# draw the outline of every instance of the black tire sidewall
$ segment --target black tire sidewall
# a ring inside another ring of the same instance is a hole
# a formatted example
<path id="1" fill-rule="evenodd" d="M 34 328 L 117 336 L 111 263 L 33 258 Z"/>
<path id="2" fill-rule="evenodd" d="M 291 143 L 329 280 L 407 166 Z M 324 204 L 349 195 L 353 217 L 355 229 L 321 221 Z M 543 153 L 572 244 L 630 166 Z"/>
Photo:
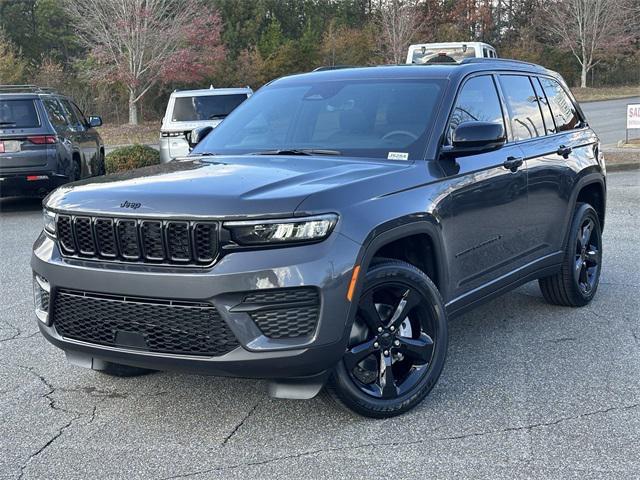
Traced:
<path id="1" fill-rule="evenodd" d="M 445 307 L 437 288 L 425 274 L 411 265 L 404 262 L 393 260 L 389 260 L 374 264 L 367 273 L 364 280 L 363 292 L 376 285 L 390 281 L 400 281 L 408 284 L 423 294 L 429 303 L 433 320 L 437 333 L 434 344 L 434 351 L 431 363 L 425 375 L 409 394 L 392 400 L 377 399 L 360 390 L 347 371 L 342 360 L 338 363 L 331 380 L 337 396 L 346 406 L 360 414 L 372 417 L 387 417 L 400 414 L 412 408 L 423 400 L 436 383 L 442 371 L 446 358 L 448 339 L 447 321 Z"/>
<path id="2" fill-rule="evenodd" d="M 598 215 L 591 205 L 587 204 L 580 204 L 577 208 L 575 212 L 570 235 L 566 249 L 565 266 L 567 273 L 571 275 L 571 287 L 570 291 L 574 303 L 578 305 L 585 305 L 591 301 L 597 292 L 602 265 L 602 243 L 601 228 Z M 587 218 L 591 219 L 594 223 L 599 242 L 600 258 L 599 267 L 597 272 L 595 284 L 589 293 L 585 295 L 580 288 L 574 274 L 575 264 L 575 250 L 581 226 Z"/>

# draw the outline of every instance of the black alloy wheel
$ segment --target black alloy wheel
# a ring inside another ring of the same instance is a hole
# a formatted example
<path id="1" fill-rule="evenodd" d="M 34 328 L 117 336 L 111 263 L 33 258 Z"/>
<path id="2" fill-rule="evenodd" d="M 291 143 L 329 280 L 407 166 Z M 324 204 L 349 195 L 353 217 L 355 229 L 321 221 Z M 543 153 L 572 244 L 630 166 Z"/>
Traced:
<path id="1" fill-rule="evenodd" d="M 446 317 L 442 300 L 436 287 L 424 273 L 407 263 L 394 260 L 383 260 L 375 263 L 367 273 L 363 290 L 360 296 L 356 316 L 344 356 L 328 385 L 328 392 L 348 407 L 362 415 L 379 418 L 397 415 L 414 407 L 426 396 L 437 380 L 444 364 L 447 341 Z"/>
<path id="2" fill-rule="evenodd" d="M 559 273 L 539 280 L 540 289 L 546 301 L 551 304 L 576 307 L 587 305 L 593 298 L 598 287 L 602 263 L 602 245 L 601 228 L 598 215 L 590 204 L 580 203 L 576 208 L 562 266 Z"/>
<path id="3" fill-rule="evenodd" d="M 595 288 L 598 277 L 600 262 L 600 236 L 595 232 L 596 226 L 593 219 L 586 217 L 579 228 L 576 243 L 575 262 L 574 275 L 581 292 L 586 296 Z"/>

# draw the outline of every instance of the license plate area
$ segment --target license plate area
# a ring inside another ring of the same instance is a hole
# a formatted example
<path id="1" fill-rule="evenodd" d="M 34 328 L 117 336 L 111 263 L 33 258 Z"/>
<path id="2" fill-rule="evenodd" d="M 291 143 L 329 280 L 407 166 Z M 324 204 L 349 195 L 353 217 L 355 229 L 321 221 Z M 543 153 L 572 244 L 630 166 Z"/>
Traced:
<path id="1" fill-rule="evenodd" d="M 21 142 L 13 140 L 3 140 L 5 141 L 0 141 L 0 153 L 16 153 L 21 151 Z"/>

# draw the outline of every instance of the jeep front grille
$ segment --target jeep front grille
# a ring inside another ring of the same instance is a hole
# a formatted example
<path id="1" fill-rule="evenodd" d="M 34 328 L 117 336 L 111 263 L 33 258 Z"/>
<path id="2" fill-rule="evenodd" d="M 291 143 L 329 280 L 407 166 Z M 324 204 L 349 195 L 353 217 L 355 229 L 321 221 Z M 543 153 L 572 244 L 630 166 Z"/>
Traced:
<path id="1" fill-rule="evenodd" d="M 54 294 L 52 319 L 57 332 L 64 337 L 91 343 L 110 346 L 137 349 L 151 352 L 209 356 L 221 356 L 238 347 L 239 343 L 213 305 L 206 303 L 110 295 L 68 290 L 57 290 Z"/>
<path id="2" fill-rule="evenodd" d="M 214 222 L 159 220 L 58 215 L 57 220 L 57 235 L 63 255 L 72 257 L 159 264 L 186 265 L 202 266 L 211 264 L 218 254 L 218 224 Z"/>

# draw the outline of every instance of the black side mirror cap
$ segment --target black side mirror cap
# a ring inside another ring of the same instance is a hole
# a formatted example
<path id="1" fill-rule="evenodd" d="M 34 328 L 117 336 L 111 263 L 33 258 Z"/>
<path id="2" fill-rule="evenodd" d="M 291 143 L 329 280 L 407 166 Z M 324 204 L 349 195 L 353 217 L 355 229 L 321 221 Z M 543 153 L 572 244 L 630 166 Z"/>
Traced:
<path id="1" fill-rule="evenodd" d="M 187 135 L 190 148 L 194 148 L 198 144 L 214 129 L 210 126 L 199 127 L 194 129 Z"/>
<path id="2" fill-rule="evenodd" d="M 498 149 L 502 147 L 506 142 L 506 133 L 503 125 L 497 123 L 474 121 L 460 123 L 455 129 L 452 136 L 452 145 L 443 146 L 441 152 L 447 156 L 460 156 L 476 154 Z"/>
<path id="3" fill-rule="evenodd" d="M 102 126 L 103 124 L 102 120 L 100 116 L 90 116 L 89 119 L 88 124 L 89 122 L 89 126 L 93 128 Z"/>

